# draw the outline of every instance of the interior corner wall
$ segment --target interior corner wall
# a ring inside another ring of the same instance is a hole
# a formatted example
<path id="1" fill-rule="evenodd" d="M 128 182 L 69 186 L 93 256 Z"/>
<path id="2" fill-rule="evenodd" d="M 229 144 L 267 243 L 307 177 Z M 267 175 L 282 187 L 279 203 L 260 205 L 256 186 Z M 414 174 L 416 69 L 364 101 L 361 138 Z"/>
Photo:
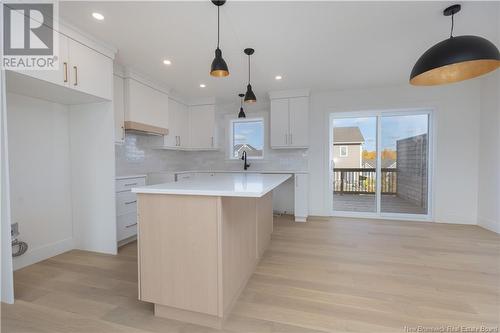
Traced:
<path id="1" fill-rule="evenodd" d="M 500 233 L 500 171 L 499 167 L 500 163 L 500 69 L 495 72 L 482 79 L 481 86 L 481 104 L 480 127 L 479 156 L 479 184 L 478 207 L 478 224 L 487 229 Z"/>
<path id="2" fill-rule="evenodd" d="M 18 238 L 28 244 L 28 251 L 24 254 L 13 259 L 14 269 L 18 269 L 69 250 L 73 248 L 72 208 L 71 199 L 71 170 L 69 140 L 69 122 L 68 107 L 64 105 L 26 96 L 8 93 L 7 98 L 8 139 L 9 154 L 11 223 L 18 222 L 20 234 Z"/>
<path id="3" fill-rule="evenodd" d="M 103 102 L 70 106 L 70 143 L 73 220 L 75 239 L 75 247 L 83 250 L 113 254 L 117 254 L 115 196 L 115 168 L 114 123 L 112 102 Z"/>
<path id="4" fill-rule="evenodd" d="M 428 87 L 417 87 L 409 85 L 390 87 L 336 91 L 316 92 L 311 95 L 309 165 L 310 177 L 310 215 L 330 216 L 332 206 L 329 193 L 329 115 L 333 112 L 340 112 L 418 108 L 428 107 L 434 109 L 434 148 L 432 173 L 431 206 L 432 218 L 435 222 L 469 224 L 477 224 L 478 162 L 480 95 L 480 80 L 471 80 L 464 82 L 444 86 Z"/>

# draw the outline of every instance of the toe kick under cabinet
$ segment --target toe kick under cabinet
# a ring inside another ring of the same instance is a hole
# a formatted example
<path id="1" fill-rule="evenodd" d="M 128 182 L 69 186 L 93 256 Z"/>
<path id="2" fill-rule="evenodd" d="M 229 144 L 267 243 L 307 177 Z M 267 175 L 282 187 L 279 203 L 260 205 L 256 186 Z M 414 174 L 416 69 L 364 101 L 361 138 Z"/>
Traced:
<path id="1" fill-rule="evenodd" d="M 117 241 L 123 243 L 130 238 L 137 235 L 137 195 L 131 192 L 132 187 L 136 187 L 145 186 L 146 182 L 146 177 L 141 175 L 142 176 L 118 177 L 116 180 L 116 213 Z"/>

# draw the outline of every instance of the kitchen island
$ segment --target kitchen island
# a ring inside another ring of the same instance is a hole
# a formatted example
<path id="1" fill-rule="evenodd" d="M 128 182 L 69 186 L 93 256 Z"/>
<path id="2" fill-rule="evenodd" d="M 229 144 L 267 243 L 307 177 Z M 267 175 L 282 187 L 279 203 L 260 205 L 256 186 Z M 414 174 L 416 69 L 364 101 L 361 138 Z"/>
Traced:
<path id="1" fill-rule="evenodd" d="M 181 181 L 131 189 L 137 194 L 138 206 L 138 240 L 139 300 L 154 303 L 155 315 L 211 327 L 220 328 L 247 282 L 269 243 L 273 227 L 272 190 L 290 178 L 290 174 L 215 174 Z"/>

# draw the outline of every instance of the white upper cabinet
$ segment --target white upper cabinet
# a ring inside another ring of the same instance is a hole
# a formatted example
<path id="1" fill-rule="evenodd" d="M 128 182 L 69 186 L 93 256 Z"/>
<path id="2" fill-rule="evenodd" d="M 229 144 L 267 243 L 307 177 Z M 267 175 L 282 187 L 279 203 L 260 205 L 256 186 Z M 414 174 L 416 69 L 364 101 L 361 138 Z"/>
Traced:
<path id="1" fill-rule="evenodd" d="M 61 34 L 55 34 L 59 39 L 59 51 L 58 58 L 56 62 L 58 66 L 58 70 L 21 70 L 17 72 L 58 85 L 69 86 L 69 77 L 68 68 L 69 64 L 68 49 L 68 38 Z"/>
<path id="2" fill-rule="evenodd" d="M 215 105 L 201 105 L 197 106 L 189 106 L 189 116 L 190 148 L 199 149 L 211 149 L 215 148 Z"/>
<path id="3" fill-rule="evenodd" d="M 308 147 L 308 121 L 309 101 L 309 97 L 298 97 L 296 98 L 289 98 L 289 130 L 290 134 L 289 139 L 289 145 L 295 147 Z"/>
<path id="4" fill-rule="evenodd" d="M 169 98 L 169 132 L 164 139 L 164 149 L 191 150 L 209 150 L 216 149 L 215 134 L 215 105 L 200 105 L 188 106 Z"/>
<path id="5" fill-rule="evenodd" d="M 270 128 L 270 142 L 271 148 L 308 148 L 308 124 L 309 102 L 308 92 L 302 91 L 293 91 L 291 92 L 281 92 L 271 93 Z"/>
<path id="6" fill-rule="evenodd" d="M 169 119 L 168 114 L 168 107 L 169 101 L 168 94 L 135 79 L 136 78 L 126 77 L 124 83 L 125 109 L 125 128 L 129 129 L 158 134 L 166 135 L 168 132 Z"/>
<path id="7" fill-rule="evenodd" d="M 165 147 L 181 148 L 189 146 L 188 115 L 188 107 L 184 104 L 180 103 L 173 99 L 169 99 L 169 133 L 165 136 L 164 143 Z"/>
<path id="8" fill-rule="evenodd" d="M 288 99 L 276 99 L 271 101 L 270 128 L 270 137 L 271 147 L 285 147 L 288 145 L 289 129 L 289 103 Z"/>
<path id="9" fill-rule="evenodd" d="M 70 86 L 79 91 L 106 99 L 112 100 L 113 90 L 113 63 L 111 59 L 99 53 L 77 41 L 70 39 L 68 44 L 69 56 L 69 68 L 68 69 L 70 81 Z"/>
<path id="10" fill-rule="evenodd" d="M 59 39 L 59 52 L 57 62 L 58 70 L 31 70 L 15 71 L 21 74 L 54 84 L 58 86 L 63 86 L 82 93 L 108 100 L 112 100 L 113 96 L 113 59 L 85 45 L 84 42 L 77 41 L 77 37 L 71 38 L 56 32 L 55 37 Z M 59 91 L 52 90 L 48 90 L 43 87 L 41 88 L 54 93 L 56 95 Z M 56 96 L 55 100 L 59 99 Z"/>
<path id="11" fill-rule="evenodd" d="M 113 98 L 114 118 L 115 122 L 115 142 L 119 143 L 123 143 L 125 138 L 124 119 L 125 114 L 124 105 L 124 79 L 117 75 L 113 75 L 113 87 L 114 91 Z"/>

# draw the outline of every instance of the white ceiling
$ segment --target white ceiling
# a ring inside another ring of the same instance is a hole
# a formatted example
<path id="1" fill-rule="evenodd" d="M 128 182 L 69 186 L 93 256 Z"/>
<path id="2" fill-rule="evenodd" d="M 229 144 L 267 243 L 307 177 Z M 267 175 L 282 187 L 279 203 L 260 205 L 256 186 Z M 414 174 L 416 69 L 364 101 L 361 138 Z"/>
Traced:
<path id="1" fill-rule="evenodd" d="M 60 13 L 63 19 L 77 27 L 118 48 L 117 61 L 171 87 L 175 92 L 186 98 L 214 96 L 225 101 L 238 100 L 237 94 L 245 90 L 247 79 L 247 60 L 242 50 L 252 46 L 256 51 L 252 59 L 252 85 L 258 98 L 265 98 L 269 90 L 308 88 L 315 90 L 332 90 L 405 84 L 414 63 L 425 50 L 449 35 L 450 19 L 442 16 L 442 10 L 453 2 L 304 2 L 228 1 L 221 9 L 221 48 L 231 74 L 226 78 L 211 78 L 209 71 L 216 44 L 217 10 L 210 0 L 194 2 L 60 2 Z M 455 18 L 455 35 L 470 34 L 483 36 L 494 42 L 497 38 L 500 2 L 462 3 L 462 10 Z M 91 12 L 100 12 L 106 17 L 102 22 L 92 19 Z M 172 66 L 165 66 L 161 61 L 166 58 L 172 61 Z M 282 75 L 284 80 L 276 81 L 274 75 Z M 208 86 L 202 89 L 198 86 L 203 82 Z"/>

